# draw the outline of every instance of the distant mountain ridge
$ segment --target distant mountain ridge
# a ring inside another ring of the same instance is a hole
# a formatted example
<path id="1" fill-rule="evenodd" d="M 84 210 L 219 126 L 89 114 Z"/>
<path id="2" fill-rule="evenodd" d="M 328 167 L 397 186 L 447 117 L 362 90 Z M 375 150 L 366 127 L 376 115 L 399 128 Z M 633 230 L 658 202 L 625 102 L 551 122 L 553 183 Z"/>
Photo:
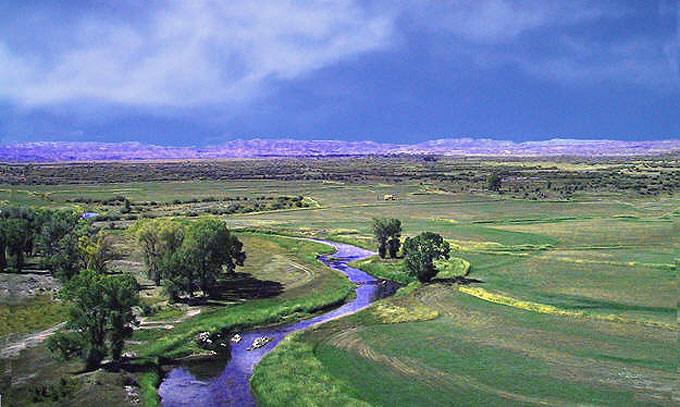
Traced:
<path id="1" fill-rule="evenodd" d="M 555 139 L 517 143 L 505 140 L 461 138 L 448 138 L 428 141 L 412 145 L 379 143 L 371 141 L 352 142 L 337 140 L 252 139 L 248 140 L 238 139 L 218 145 L 189 147 L 176 147 L 152 145 L 135 142 L 113 143 L 85 142 L 35 142 L 0 145 L 0 162 L 51 162 L 74 161 L 112 160 L 196 159 L 241 158 L 276 156 L 301 157 L 306 156 L 367 155 L 404 154 L 431 154 L 457 156 L 622 156 L 662 154 L 680 150 L 680 139 L 641 141 Z"/>

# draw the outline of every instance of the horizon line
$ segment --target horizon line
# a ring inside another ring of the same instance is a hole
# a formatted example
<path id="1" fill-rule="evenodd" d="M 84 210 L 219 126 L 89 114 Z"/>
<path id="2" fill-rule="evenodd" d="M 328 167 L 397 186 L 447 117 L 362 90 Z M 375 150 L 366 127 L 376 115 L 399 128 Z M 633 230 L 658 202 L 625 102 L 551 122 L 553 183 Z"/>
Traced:
<path id="1" fill-rule="evenodd" d="M 413 146 L 434 142 L 460 140 L 486 142 L 499 142 L 510 143 L 514 145 L 535 144 L 554 142 L 578 142 L 583 143 L 604 142 L 623 143 L 627 144 L 663 142 L 680 142 L 680 138 L 667 138 L 632 140 L 625 140 L 609 138 L 573 138 L 566 136 L 559 136 L 546 139 L 519 141 L 497 138 L 465 136 L 461 137 L 443 137 L 408 143 L 396 143 L 382 142 L 369 139 L 358 140 L 328 139 L 310 139 L 286 137 L 276 138 L 277 137 L 267 138 L 258 137 L 248 138 L 238 138 L 215 143 L 187 145 L 180 145 L 149 143 L 137 140 L 120 141 L 119 142 L 88 140 L 79 141 L 59 140 L 50 141 L 46 140 L 28 141 L 20 142 L 16 141 L 7 143 L 0 142 L 0 147 L 14 146 L 79 144 L 84 145 L 91 144 L 116 146 L 114 145 L 137 144 L 151 147 L 172 148 L 196 148 L 217 147 L 236 142 L 267 141 L 283 141 L 316 143 L 333 142 L 339 142 L 351 144 L 371 143 L 384 146 L 404 147 Z"/>

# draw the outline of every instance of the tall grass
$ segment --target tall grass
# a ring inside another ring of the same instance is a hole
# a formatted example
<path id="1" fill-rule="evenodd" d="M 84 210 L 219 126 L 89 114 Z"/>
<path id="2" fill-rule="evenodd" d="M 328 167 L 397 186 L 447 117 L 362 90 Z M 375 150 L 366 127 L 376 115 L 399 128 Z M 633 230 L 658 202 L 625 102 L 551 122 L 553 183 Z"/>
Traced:
<path id="1" fill-rule="evenodd" d="M 301 333 L 297 332 L 288 336 L 270 353 L 260 361 L 250 381 L 253 394 L 259 405 L 264 407 L 275 406 L 299 407 L 306 406 L 347 407 L 370 407 L 370 405 L 351 396 L 347 385 L 330 375 L 314 354 L 314 346 L 300 339 Z"/>
<path id="2" fill-rule="evenodd" d="M 380 303 L 371 308 L 371 312 L 383 323 L 388 324 L 392 324 L 409 322 L 426 321 L 434 319 L 439 317 L 439 312 L 435 310 L 420 304 L 408 304 L 408 306 L 403 306 L 392 303 Z"/>
<path id="3" fill-rule="evenodd" d="M 0 304 L 0 336 L 17 333 L 25 333 L 38 331 L 53 326 L 66 319 L 66 307 L 60 302 L 55 302 L 50 295 L 43 295 L 28 300 L 20 304 Z"/>
<path id="4" fill-rule="evenodd" d="M 156 371 L 147 371 L 137 375 L 137 378 L 140 389 L 140 401 L 144 407 L 161 407 L 160 398 L 158 394 L 157 389 L 161 381 L 159 373 Z"/>

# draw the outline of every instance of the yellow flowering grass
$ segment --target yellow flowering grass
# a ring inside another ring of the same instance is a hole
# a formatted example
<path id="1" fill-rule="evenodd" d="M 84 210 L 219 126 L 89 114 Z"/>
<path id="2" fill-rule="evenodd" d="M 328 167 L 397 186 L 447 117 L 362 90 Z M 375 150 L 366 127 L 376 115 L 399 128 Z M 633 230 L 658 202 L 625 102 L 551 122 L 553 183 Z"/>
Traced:
<path id="1" fill-rule="evenodd" d="M 372 308 L 372 313 L 382 322 L 388 324 L 423 321 L 431 320 L 439 317 L 438 311 L 432 309 L 422 305 L 418 305 L 400 306 L 392 304 L 387 304 L 379 303 L 378 305 Z"/>
<path id="2" fill-rule="evenodd" d="M 459 291 L 464 293 L 489 302 L 540 313 L 564 316 L 578 318 L 588 318 L 606 321 L 630 324 L 631 323 L 664 328 L 667 329 L 676 329 L 675 325 L 656 321 L 644 320 L 634 320 L 611 314 L 594 314 L 581 311 L 568 310 L 550 305 L 529 301 L 521 300 L 508 296 L 490 292 L 480 287 L 458 286 Z"/>

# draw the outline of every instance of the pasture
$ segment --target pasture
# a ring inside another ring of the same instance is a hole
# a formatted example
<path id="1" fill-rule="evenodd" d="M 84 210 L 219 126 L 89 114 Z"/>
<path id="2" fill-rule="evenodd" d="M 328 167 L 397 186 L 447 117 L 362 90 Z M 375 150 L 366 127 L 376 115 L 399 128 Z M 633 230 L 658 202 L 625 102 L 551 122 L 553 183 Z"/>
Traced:
<path id="1" fill-rule="evenodd" d="M 2 185 L 0 199 L 10 204 L 55 207 L 76 207 L 108 216 L 96 224 L 116 238 L 116 250 L 123 255 L 114 270 L 135 273 L 145 288 L 141 298 L 153 312 L 144 317 L 145 328 L 136 332 L 126 350 L 148 359 L 180 357 L 201 352 L 191 340 L 200 331 L 233 331 L 306 317 L 352 296 L 352 284 L 315 261 L 316 255 L 329 252 L 326 246 L 283 236 L 316 236 L 373 248 L 370 219 L 379 216 L 400 218 L 406 237 L 428 230 L 443 235 L 452 246 L 452 255 L 470 263 L 468 284 L 442 279 L 423 285 L 402 273 L 400 260 L 369 260 L 356 263 L 370 273 L 409 284 L 392 297 L 356 314 L 292 335 L 258 365 L 251 384 L 261 406 L 345 405 L 368 406 L 677 406 L 677 272 L 675 263 L 680 254 L 680 198 L 673 188 L 654 195 L 624 188 L 629 173 L 638 180 L 657 175 L 665 187 L 680 172 L 673 164 L 602 162 L 572 161 L 512 163 L 500 161 L 431 164 L 383 158 L 375 169 L 396 176 L 372 177 L 365 161 L 347 169 L 331 159 L 334 173 L 327 177 L 312 162 L 309 166 L 320 179 L 190 179 L 107 183 Z M 276 209 L 271 207 L 220 215 L 243 241 L 249 258 L 235 278 L 240 282 L 197 312 L 186 306 L 170 306 L 160 290 L 145 280 L 140 257 L 122 231 L 136 218 L 211 213 L 226 206 L 235 197 L 249 202 L 282 197 L 304 197 L 311 206 Z M 24 386 L 58 380 L 76 367 L 49 361 L 42 344 L 25 350 L 13 363 L 12 375 Z M 10 312 L 9 303 L 0 309 L 4 321 L 15 315 L 28 315 L 21 321 L 10 321 L 6 333 L 17 334 L 40 330 L 61 320 L 60 310 L 44 296 L 11 305 L 24 309 L 23 314 Z M 533 174 L 558 178 L 549 188 L 544 179 L 505 183 L 499 193 L 485 190 L 480 172 L 499 168 L 518 176 Z M 144 402 L 153 406 L 158 377 L 148 371 L 139 376 Z M 568 175 L 589 173 L 584 188 L 573 188 Z M 101 204 L 121 196 L 131 201 L 131 212 L 121 213 L 122 204 Z M 46 312 L 47 321 L 35 321 L 35 312 Z M 598 179 L 617 180 L 616 187 Z M 81 389 L 92 389 L 85 380 Z"/>
<path id="2" fill-rule="evenodd" d="M 329 393 L 330 405 L 517 406 L 669 406 L 678 403 L 675 378 L 678 358 L 675 335 L 677 293 L 674 260 L 679 253 L 678 202 L 672 198 L 655 201 L 630 199 L 554 202 L 503 200 L 489 202 L 488 198 L 437 194 L 426 196 L 413 194 L 395 203 L 314 210 L 306 220 L 313 229 L 329 231 L 341 228 L 356 240 L 369 234 L 369 218 L 377 213 L 402 218 L 407 235 L 426 229 L 443 234 L 455 246 L 455 254 L 472 264 L 470 276 L 483 282 L 460 287 L 436 282 L 419 288 L 404 297 L 386 300 L 434 309 L 440 317 L 423 321 L 385 323 L 370 310 L 298 335 L 264 360 L 258 367 L 252 384 L 263 405 L 306 405 L 315 401 L 298 394 L 308 383 L 290 383 L 287 354 L 304 353 L 304 362 L 321 366 L 319 376 L 308 380 L 341 390 Z M 242 216 L 232 221 L 239 225 L 266 223 L 268 227 L 294 228 L 304 221 L 295 213 Z M 362 262 L 365 270 L 385 277 L 400 271 L 390 259 L 380 268 L 373 262 Z M 467 287 L 480 287 L 482 294 L 471 290 Z"/>

